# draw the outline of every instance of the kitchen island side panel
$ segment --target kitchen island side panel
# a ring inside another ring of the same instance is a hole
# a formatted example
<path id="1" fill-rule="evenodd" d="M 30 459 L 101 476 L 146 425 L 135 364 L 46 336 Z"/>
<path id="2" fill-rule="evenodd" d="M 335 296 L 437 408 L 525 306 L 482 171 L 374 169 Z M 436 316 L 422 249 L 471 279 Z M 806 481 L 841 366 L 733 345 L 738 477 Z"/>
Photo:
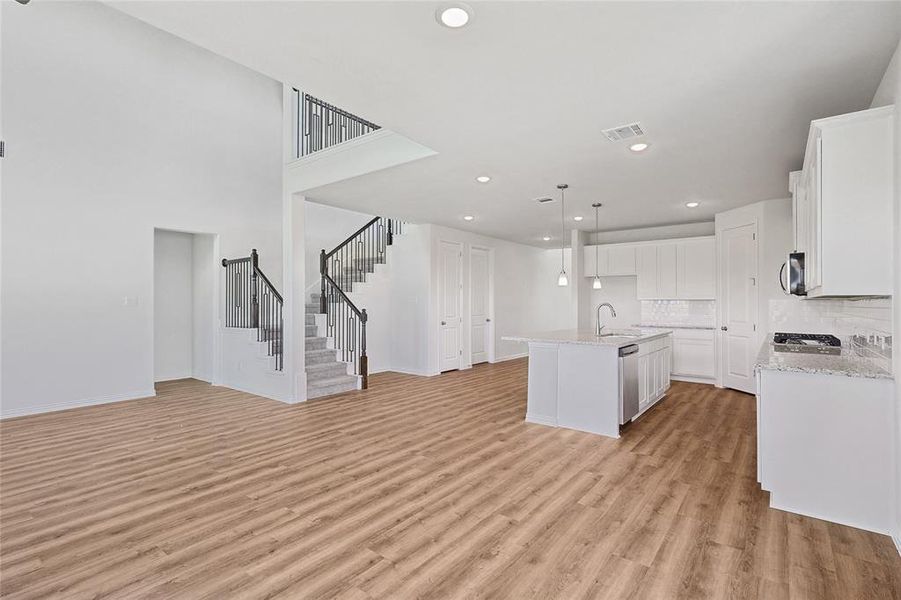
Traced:
<path id="1" fill-rule="evenodd" d="M 612 346 L 561 344 L 558 353 L 558 388 L 557 425 L 564 427 L 617 438 L 619 437 L 619 371 L 618 348 Z"/>
<path id="2" fill-rule="evenodd" d="M 526 421 L 534 423 L 553 426 L 557 425 L 558 360 L 558 345 L 532 342 L 529 346 L 528 399 Z"/>

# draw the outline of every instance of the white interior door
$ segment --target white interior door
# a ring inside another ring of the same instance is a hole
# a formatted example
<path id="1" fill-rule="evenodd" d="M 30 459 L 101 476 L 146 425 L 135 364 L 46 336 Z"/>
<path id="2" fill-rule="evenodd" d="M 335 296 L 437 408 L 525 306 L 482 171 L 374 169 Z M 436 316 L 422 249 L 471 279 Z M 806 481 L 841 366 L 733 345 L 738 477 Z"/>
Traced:
<path id="1" fill-rule="evenodd" d="M 753 367 L 758 350 L 756 326 L 758 314 L 757 257 L 757 223 L 753 222 L 747 224 L 725 227 L 717 232 L 719 252 L 719 271 L 721 314 L 720 333 L 720 365 L 721 381 L 723 386 L 751 393 L 756 393 L 756 384 Z"/>
<path id="2" fill-rule="evenodd" d="M 471 364 L 476 364 L 488 361 L 490 357 L 491 331 L 490 306 L 490 273 L 489 250 L 484 248 L 472 248 L 470 264 L 471 290 Z"/>
<path id="3" fill-rule="evenodd" d="M 458 243 L 441 241 L 439 256 L 439 365 L 442 372 L 461 368 L 461 331 L 462 327 L 461 308 L 461 296 L 462 280 L 461 275 L 462 245 Z"/>

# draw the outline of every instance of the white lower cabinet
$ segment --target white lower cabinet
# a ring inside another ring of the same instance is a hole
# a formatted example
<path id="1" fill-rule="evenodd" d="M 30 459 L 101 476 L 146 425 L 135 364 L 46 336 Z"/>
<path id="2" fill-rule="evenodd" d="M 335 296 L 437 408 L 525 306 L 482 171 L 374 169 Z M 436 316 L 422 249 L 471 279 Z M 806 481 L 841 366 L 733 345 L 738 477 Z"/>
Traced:
<path id="1" fill-rule="evenodd" d="M 893 477 L 893 380 L 885 378 L 850 377 L 801 372 L 762 370 L 758 372 L 757 399 L 757 433 L 758 479 L 763 490 L 770 491 L 770 507 L 884 534 L 890 533 L 893 517 L 892 483 Z"/>
<path id="2" fill-rule="evenodd" d="M 715 349 L 714 330 L 675 329 L 673 336 L 673 357 L 672 374 L 677 377 L 705 379 L 713 380 L 715 376 Z"/>
<path id="3" fill-rule="evenodd" d="M 670 386 L 670 380 L 672 348 L 671 335 L 667 337 L 639 344 L 638 368 L 639 386 L 639 412 L 643 412 L 665 395 Z"/>

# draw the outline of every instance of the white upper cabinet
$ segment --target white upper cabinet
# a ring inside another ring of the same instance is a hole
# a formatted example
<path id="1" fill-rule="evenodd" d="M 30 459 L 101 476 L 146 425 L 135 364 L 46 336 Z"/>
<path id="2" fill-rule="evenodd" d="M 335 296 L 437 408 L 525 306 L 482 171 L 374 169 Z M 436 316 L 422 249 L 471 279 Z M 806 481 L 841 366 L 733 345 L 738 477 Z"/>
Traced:
<path id="1" fill-rule="evenodd" d="M 627 244 L 614 244 L 584 247 L 584 277 L 595 277 L 595 255 L 597 251 L 600 276 L 622 276 L 637 275 L 637 298 L 642 299 L 715 299 L 715 242 L 713 237 L 668 240 L 657 242 L 642 242 Z"/>
<path id="2" fill-rule="evenodd" d="M 653 299 L 658 297 L 657 290 L 657 246 L 652 244 L 637 247 L 637 297 L 640 299 Z"/>
<path id="3" fill-rule="evenodd" d="M 676 275 L 678 297 L 682 299 L 711 299 L 715 297 L 715 238 L 702 238 L 694 240 L 685 240 L 678 243 L 676 248 L 677 252 Z"/>
<path id="4" fill-rule="evenodd" d="M 584 254 L 584 269 L 583 276 L 588 277 L 594 277 L 596 273 L 601 276 L 608 276 L 608 248 L 602 245 L 598 246 L 593 245 L 591 246 L 584 246 L 583 250 Z"/>
<path id="5" fill-rule="evenodd" d="M 617 276 L 636 275 L 636 247 L 633 245 L 612 245 L 608 247 L 608 275 Z"/>
<path id="6" fill-rule="evenodd" d="M 886 296 L 892 294 L 893 107 L 889 106 L 815 121 L 811 123 L 803 171 L 791 178 L 793 196 L 795 245 L 797 251 L 805 252 L 805 271 L 807 292 L 810 297 L 845 296 Z"/>
<path id="7" fill-rule="evenodd" d="M 613 245 L 593 245 L 584 247 L 584 268 L 583 277 L 594 277 L 596 273 L 595 266 L 596 253 L 598 266 L 597 274 L 601 276 L 627 276 L 636 274 L 636 246 L 629 244 L 617 244 Z"/>
<path id="8" fill-rule="evenodd" d="M 657 244 L 657 298 L 666 299 L 671 299 L 678 298 L 677 273 L 677 248 L 675 243 L 669 242 Z"/>

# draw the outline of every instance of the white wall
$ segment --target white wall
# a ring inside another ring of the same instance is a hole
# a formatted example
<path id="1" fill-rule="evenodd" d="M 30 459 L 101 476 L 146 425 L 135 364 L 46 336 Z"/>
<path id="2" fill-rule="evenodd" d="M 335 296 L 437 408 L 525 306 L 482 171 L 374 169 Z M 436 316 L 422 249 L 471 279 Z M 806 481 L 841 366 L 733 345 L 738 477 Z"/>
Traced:
<path id="1" fill-rule="evenodd" d="M 872 108 L 884 106 L 896 103 L 901 96 L 901 67 L 901 42 L 899 42 L 874 96 L 870 106 Z"/>
<path id="2" fill-rule="evenodd" d="M 2 206 L 2 416 L 9 416 L 153 394 L 153 227 L 220 234 L 221 254 L 231 257 L 246 255 L 253 246 L 260 250 L 261 265 L 278 286 L 281 280 L 282 140 L 282 85 L 98 3 L 34 3 L 25 7 L 11 3 L 2 5 L 2 121 L 9 154 L 3 159 Z"/>
<path id="3" fill-rule="evenodd" d="M 192 234 L 192 254 L 193 258 L 192 279 L 192 378 L 212 383 L 216 378 L 216 370 L 214 366 L 216 359 L 216 337 L 218 333 L 218 322 L 215 310 L 218 300 L 215 295 L 215 285 L 221 270 L 214 253 L 215 243 L 215 236 L 203 234 Z"/>
<path id="4" fill-rule="evenodd" d="M 894 298 L 901 298 L 901 100 L 901 64 L 899 57 L 899 50 L 896 51 L 891 68 L 894 72 L 894 148 L 895 159 L 894 166 L 894 191 L 895 195 L 894 212 Z M 895 379 L 895 453 L 896 473 L 894 505 L 896 509 L 895 527 L 893 536 L 897 547 L 901 553 L 901 385 L 898 381 L 901 370 L 901 351 L 896 350 L 893 356 Z M 901 302 L 895 301 L 893 305 L 893 340 L 901 340 Z"/>
<path id="5" fill-rule="evenodd" d="M 715 235 L 714 222 L 702 222 L 614 231 L 605 231 L 594 233 L 587 233 L 586 245 L 597 244 L 624 243 L 694 237 Z"/>
<path id="6" fill-rule="evenodd" d="M 162 230 L 155 230 L 154 238 L 154 382 L 191 377 L 193 360 L 193 236 L 189 234 Z"/>
<path id="7" fill-rule="evenodd" d="M 308 289 L 313 286 L 320 280 L 319 259 L 321 250 L 330 251 L 374 217 L 375 216 L 307 201 L 304 206 L 306 216 L 305 221 L 304 239 L 305 249 L 305 262 L 304 271 Z"/>
<path id="8" fill-rule="evenodd" d="M 608 308 L 601 309 L 601 321 L 608 329 L 615 328 L 628 328 L 641 322 L 641 304 L 637 297 L 637 276 L 621 276 L 619 277 L 602 277 L 602 290 L 590 289 L 590 279 L 582 278 L 589 282 L 590 298 L 588 309 L 588 327 L 592 329 L 596 326 L 596 310 L 599 303 L 607 302 L 613 305 L 617 314 L 616 318 L 611 316 Z"/>
<path id="9" fill-rule="evenodd" d="M 569 287 L 556 286 L 561 264 L 560 250 L 546 250 L 431 224 L 431 251 L 432 257 L 429 317 L 429 373 L 438 373 L 438 245 L 442 240 L 463 243 L 463 306 L 464 324 L 463 347 L 464 367 L 470 366 L 469 279 L 469 253 L 473 245 L 491 248 L 494 279 L 494 311 L 493 318 L 496 361 L 523 355 L 527 352 L 527 344 L 501 340 L 503 336 L 574 327 L 576 314 L 576 298 Z M 570 250 L 564 252 L 564 263 L 570 276 L 570 287 L 573 281 Z"/>

